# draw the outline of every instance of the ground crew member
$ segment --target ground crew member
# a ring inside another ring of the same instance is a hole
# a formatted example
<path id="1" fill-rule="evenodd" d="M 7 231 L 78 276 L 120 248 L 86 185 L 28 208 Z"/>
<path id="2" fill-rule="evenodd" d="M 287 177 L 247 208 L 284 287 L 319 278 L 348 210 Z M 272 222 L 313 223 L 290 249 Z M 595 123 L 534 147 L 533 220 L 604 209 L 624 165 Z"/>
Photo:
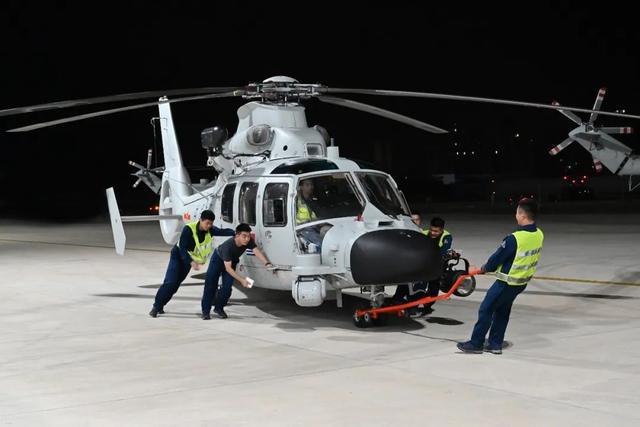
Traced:
<path id="1" fill-rule="evenodd" d="M 428 228 L 422 229 L 422 219 L 420 213 L 413 213 L 411 217 L 413 222 L 421 229 L 424 234 L 433 239 L 438 246 L 442 258 L 451 248 L 453 236 L 444 228 L 445 223 L 442 218 L 437 217 L 433 217 Z M 410 301 L 414 301 L 425 296 L 437 296 L 440 288 L 440 278 L 429 282 L 420 282 L 407 286 L 398 286 L 392 300 L 398 303 L 402 303 L 406 297 Z M 422 314 L 430 314 L 434 310 L 430 307 L 434 304 L 433 302 L 424 306 Z M 413 295 L 409 295 L 409 286 L 413 286 Z"/>
<path id="2" fill-rule="evenodd" d="M 172 247 L 169 263 L 162 286 L 158 289 L 153 306 L 148 315 L 155 318 L 159 314 L 164 314 L 163 308 L 171 299 L 192 268 L 198 270 L 205 264 L 213 249 L 212 236 L 232 236 L 236 233 L 231 229 L 221 229 L 212 225 L 216 215 L 210 210 L 204 210 L 201 214 L 199 220 L 185 225 L 182 231 L 179 242 Z"/>
<path id="3" fill-rule="evenodd" d="M 535 200 L 526 198 L 518 203 L 515 217 L 519 227 L 502 241 L 500 246 L 481 269 L 482 273 L 494 273 L 497 279 L 488 291 L 480 306 L 478 320 L 475 326 L 470 340 L 466 342 L 457 343 L 458 350 L 469 353 L 481 353 L 487 351 L 496 354 L 501 354 L 505 332 L 507 327 L 513 302 L 518 295 L 525 290 L 528 283 L 535 273 L 541 253 L 544 238 L 543 233 L 536 225 L 538 206 Z M 484 346 L 485 338 L 489 331 L 488 345 Z"/>
<path id="4" fill-rule="evenodd" d="M 214 252 L 207 271 L 201 305 L 202 309 L 202 320 L 209 320 L 211 308 L 215 301 L 214 313 L 219 317 L 224 319 L 228 317 L 224 309 L 232 293 L 232 285 L 235 278 L 245 289 L 250 286 L 246 278 L 238 274 L 235 269 L 240 257 L 247 249 L 251 249 L 256 257 L 268 268 L 274 267 L 256 246 L 255 242 L 251 237 L 251 228 L 248 224 L 242 223 L 236 227 L 235 236 L 221 244 Z M 218 286 L 220 275 L 222 275 L 222 284 L 219 291 Z"/>
<path id="5" fill-rule="evenodd" d="M 429 232 L 428 236 L 437 241 L 437 242 L 442 260 L 450 249 L 451 251 L 453 236 L 444 228 L 445 222 L 441 217 L 433 217 L 430 222 Z M 440 289 L 440 277 L 427 283 L 422 282 L 414 286 L 414 292 L 419 291 L 426 291 L 426 296 L 433 297 L 438 296 Z M 432 307 L 436 302 L 431 302 L 423 305 L 422 314 L 430 314 L 434 311 Z M 422 297 L 421 293 L 414 294 L 414 299 L 420 298 Z"/>
<path id="6" fill-rule="evenodd" d="M 411 216 L 412 222 L 419 227 L 423 234 L 428 234 L 429 230 L 428 228 L 424 228 L 423 226 L 421 214 L 418 212 L 413 212 Z"/>

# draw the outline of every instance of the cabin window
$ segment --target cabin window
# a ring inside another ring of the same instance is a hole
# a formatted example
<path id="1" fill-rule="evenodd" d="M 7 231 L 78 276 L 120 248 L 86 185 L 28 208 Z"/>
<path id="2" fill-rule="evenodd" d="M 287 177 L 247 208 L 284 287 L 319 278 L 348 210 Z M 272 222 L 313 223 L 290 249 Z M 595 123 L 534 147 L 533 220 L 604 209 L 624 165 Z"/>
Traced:
<path id="1" fill-rule="evenodd" d="M 286 226 L 287 222 L 287 202 L 289 187 L 289 183 L 270 183 L 266 185 L 263 200 L 263 220 L 264 226 Z"/>
<path id="2" fill-rule="evenodd" d="M 248 224 L 252 226 L 256 226 L 256 200 L 259 183 L 247 182 L 241 185 L 239 199 L 239 222 Z"/>
<path id="3" fill-rule="evenodd" d="M 231 184 L 227 184 L 224 190 L 222 195 L 221 208 L 221 212 L 223 221 L 229 223 L 233 223 L 233 206 L 234 196 L 236 185 L 235 183 Z"/>

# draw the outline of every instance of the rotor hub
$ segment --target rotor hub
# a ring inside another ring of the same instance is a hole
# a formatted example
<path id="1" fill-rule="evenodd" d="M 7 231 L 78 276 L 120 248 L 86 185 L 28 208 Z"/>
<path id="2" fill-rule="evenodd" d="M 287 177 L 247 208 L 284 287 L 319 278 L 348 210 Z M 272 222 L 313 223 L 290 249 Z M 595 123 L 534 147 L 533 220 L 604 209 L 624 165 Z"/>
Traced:
<path id="1" fill-rule="evenodd" d="M 320 93 L 319 89 L 327 87 L 318 83 L 314 84 L 309 84 L 299 83 L 296 79 L 286 76 L 275 76 L 267 79 L 260 83 L 251 83 L 246 86 L 243 98 L 248 99 L 260 99 L 261 102 L 273 104 L 285 104 L 298 103 L 302 100 L 306 100 L 318 95 Z"/>

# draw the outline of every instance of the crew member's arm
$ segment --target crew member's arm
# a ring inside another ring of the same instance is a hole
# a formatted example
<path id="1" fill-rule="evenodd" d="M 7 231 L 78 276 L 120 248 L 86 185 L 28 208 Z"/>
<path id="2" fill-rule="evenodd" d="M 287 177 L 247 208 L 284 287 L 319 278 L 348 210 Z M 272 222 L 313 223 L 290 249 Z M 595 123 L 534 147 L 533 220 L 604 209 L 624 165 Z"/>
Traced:
<path id="1" fill-rule="evenodd" d="M 273 264 L 271 264 L 261 250 L 256 247 L 253 250 L 254 255 L 267 267 L 273 266 Z"/>
<path id="2" fill-rule="evenodd" d="M 235 230 L 228 228 L 219 228 L 215 226 L 211 226 L 213 227 L 209 230 L 210 235 L 213 236 L 234 236 L 235 234 Z"/>
<path id="3" fill-rule="evenodd" d="M 495 271 L 498 267 L 508 261 L 509 259 L 514 257 L 516 251 L 517 245 L 514 235 L 508 235 L 502 242 L 495 252 L 491 255 L 486 263 L 481 268 L 482 273 L 491 272 Z"/>
<path id="4" fill-rule="evenodd" d="M 182 231 L 179 242 L 179 252 L 181 257 L 185 262 L 189 262 L 194 270 L 199 270 L 200 264 L 196 263 L 192 258 L 189 253 L 189 252 L 194 250 L 195 246 L 195 243 L 191 229 L 189 227 L 185 226 Z"/>
<path id="5" fill-rule="evenodd" d="M 249 287 L 249 285 L 248 281 L 244 277 L 237 273 L 233 267 L 232 262 L 230 261 L 224 261 L 225 270 L 236 280 L 245 288 Z"/>
<path id="6" fill-rule="evenodd" d="M 443 238 L 443 244 L 440 250 L 441 255 L 444 256 L 452 247 L 452 242 L 453 238 L 452 235 L 448 235 Z"/>

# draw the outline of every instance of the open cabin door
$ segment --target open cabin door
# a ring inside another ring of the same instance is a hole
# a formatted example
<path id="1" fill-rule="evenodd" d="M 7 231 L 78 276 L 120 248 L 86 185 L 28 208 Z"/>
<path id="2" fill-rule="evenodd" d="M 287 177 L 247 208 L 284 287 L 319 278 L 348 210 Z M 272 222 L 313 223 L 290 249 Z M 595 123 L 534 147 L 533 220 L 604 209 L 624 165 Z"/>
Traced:
<path id="1" fill-rule="evenodd" d="M 294 199 L 295 191 L 292 177 L 270 177 L 261 179 L 258 194 L 258 225 L 256 229 L 257 242 L 272 263 L 284 269 L 290 269 L 294 262 L 297 249 L 295 241 L 294 226 L 295 221 L 292 204 Z"/>

